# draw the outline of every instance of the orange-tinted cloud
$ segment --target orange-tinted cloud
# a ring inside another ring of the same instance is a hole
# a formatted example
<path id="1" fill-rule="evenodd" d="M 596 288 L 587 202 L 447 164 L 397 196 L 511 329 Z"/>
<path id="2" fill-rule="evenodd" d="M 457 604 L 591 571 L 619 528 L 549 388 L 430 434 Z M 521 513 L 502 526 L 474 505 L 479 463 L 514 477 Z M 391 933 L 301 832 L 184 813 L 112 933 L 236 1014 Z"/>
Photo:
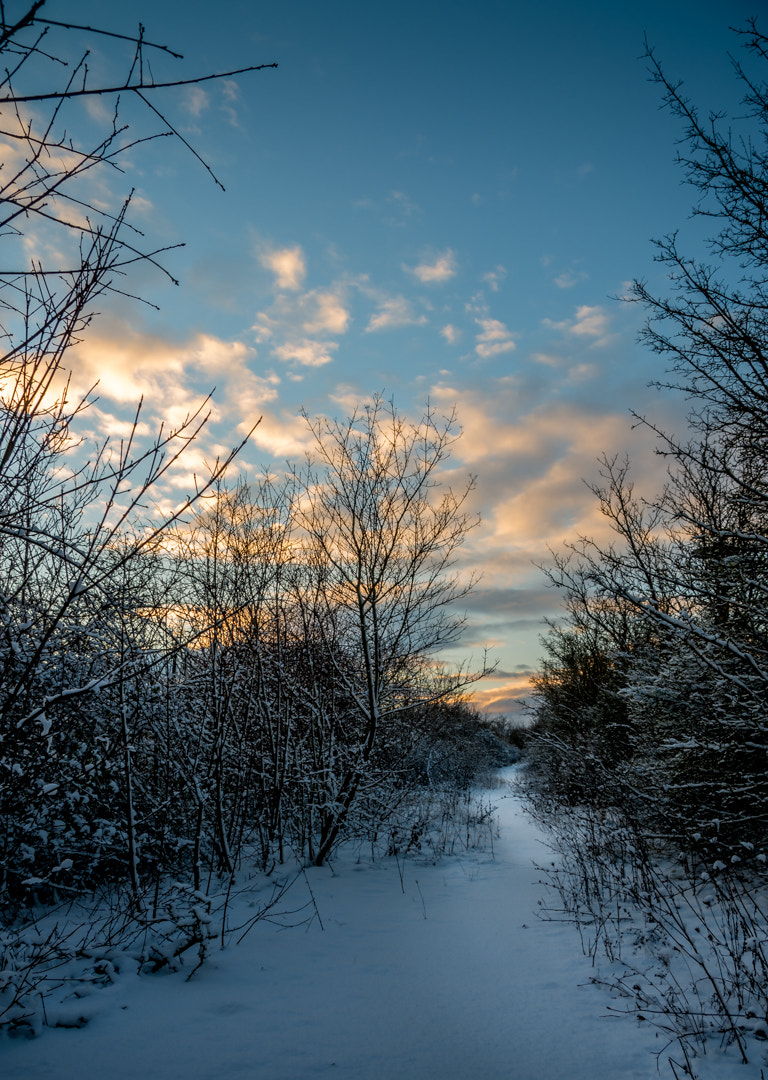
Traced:
<path id="1" fill-rule="evenodd" d="M 445 283 L 456 275 L 456 259 L 452 250 L 448 249 L 430 262 L 423 262 L 411 268 L 404 266 L 405 270 L 424 284 L 432 285 Z"/>
<path id="2" fill-rule="evenodd" d="M 295 245 L 291 247 L 268 249 L 259 256 L 259 260 L 263 266 L 274 274 L 276 287 L 282 290 L 296 291 L 301 288 L 307 271 L 305 255 L 300 245 Z"/>

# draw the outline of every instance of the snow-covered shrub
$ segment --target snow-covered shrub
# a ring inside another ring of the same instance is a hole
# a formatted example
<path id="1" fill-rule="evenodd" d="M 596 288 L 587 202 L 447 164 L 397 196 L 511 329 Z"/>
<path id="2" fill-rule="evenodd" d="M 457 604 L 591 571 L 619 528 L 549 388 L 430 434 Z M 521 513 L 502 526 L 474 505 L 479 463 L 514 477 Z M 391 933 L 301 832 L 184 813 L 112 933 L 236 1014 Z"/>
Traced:
<path id="1" fill-rule="evenodd" d="M 590 808 L 556 808 L 548 798 L 536 792 L 531 801 L 538 821 L 549 834 L 554 860 L 540 867 L 557 900 L 543 902 L 542 917 L 571 921 L 578 930 L 584 951 L 600 969 L 599 978 L 626 1004 L 619 1007 L 656 1026 L 677 1046 L 672 1060 L 684 1069 L 680 1075 L 695 1076 L 694 1058 L 707 1052 L 707 1040 L 736 1047 L 743 1061 L 760 1061 L 768 1006 L 768 881 L 765 874 L 765 853 L 742 848 L 742 858 L 727 865 L 717 859 L 708 863 L 680 852 L 675 854 L 618 814 L 597 812 Z"/>

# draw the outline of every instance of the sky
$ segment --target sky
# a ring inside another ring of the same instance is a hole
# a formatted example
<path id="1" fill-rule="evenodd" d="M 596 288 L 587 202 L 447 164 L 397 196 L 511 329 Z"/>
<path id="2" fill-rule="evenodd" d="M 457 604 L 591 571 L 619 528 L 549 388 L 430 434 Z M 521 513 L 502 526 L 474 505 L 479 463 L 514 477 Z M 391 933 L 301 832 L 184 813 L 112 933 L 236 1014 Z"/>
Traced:
<path id="1" fill-rule="evenodd" d="M 88 416 L 95 435 L 115 432 L 144 395 L 146 425 L 174 421 L 215 386 L 211 422 L 167 492 L 176 497 L 193 472 L 261 420 L 239 461 L 244 474 L 300 461 L 309 443 L 299 409 L 344 419 L 357 404 L 380 392 L 416 420 L 427 402 L 446 413 L 455 407 L 462 430 L 451 461 L 454 482 L 476 475 L 471 509 L 483 518 L 462 547 L 456 569 L 483 575 L 467 604 L 467 630 L 447 660 L 488 652 L 498 671 L 474 690 L 477 703 L 494 713 L 515 711 L 539 662 L 544 617 L 556 616 L 559 602 L 538 566 L 569 539 L 606 531 L 585 481 L 596 481 L 600 454 L 631 454 L 639 485 L 658 486 L 659 467 L 648 432 L 632 428 L 631 409 L 680 430 L 686 406 L 648 385 L 664 375 L 658 360 L 636 343 L 644 312 L 620 300 L 635 277 L 666 289 L 651 240 L 678 228 L 696 245 L 701 239 L 689 217 L 693 196 L 675 162 L 680 126 L 663 110 L 643 57 L 646 38 L 669 73 L 703 109 L 739 111 L 740 96 L 727 51 L 739 51 L 731 26 L 742 27 L 758 5 L 707 0 L 639 4 L 429 0 L 374 2 L 290 0 L 267 4 L 222 0 L 214 8 L 197 0 L 134 0 L 106 5 L 89 0 L 47 0 L 46 15 L 132 34 L 142 22 L 148 38 L 185 54 L 182 62 L 157 53 L 150 62 L 157 81 L 277 61 L 279 67 L 196 87 L 165 91 L 154 100 L 221 179 L 223 192 L 186 148 L 161 139 L 138 149 L 110 185 L 111 196 L 134 187 L 133 220 L 156 245 L 186 244 L 165 258 L 180 287 L 143 266 L 129 285 L 160 308 L 109 299 L 75 354 L 74 386 L 83 390 L 99 379 L 98 401 Z M 123 72 L 127 53 L 118 42 L 100 40 L 88 60 L 94 77 Z M 107 117 L 94 101 L 75 106 L 70 123 L 95 130 Z M 125 118 L 148 131 L 148 120 L 126 101 Z"/>

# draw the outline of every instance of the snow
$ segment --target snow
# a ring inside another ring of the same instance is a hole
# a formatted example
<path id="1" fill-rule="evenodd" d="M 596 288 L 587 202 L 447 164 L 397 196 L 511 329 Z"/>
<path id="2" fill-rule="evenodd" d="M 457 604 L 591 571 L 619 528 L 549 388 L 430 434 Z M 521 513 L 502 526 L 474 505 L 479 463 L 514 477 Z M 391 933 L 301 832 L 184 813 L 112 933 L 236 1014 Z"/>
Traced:
<path id="1" fill-rule="evenodd" d="M 544 890 L 533 863 L 548 858 L 542 839 L 508 785 L 491 792 L 501 829 L 492 851 L 444 858 L 434 866 L 423 859 L 360 861 L 347 852 L 330 867 L 306 871 L 321 921 L 285 928 L 261 920 L 239 944 L 213 950 L 207 963 L 187 982 L 180 973 L 137 976 L 124 969 L 114 983 L 82 999 L 71 999 L 55 1019 L 76 1025 L 84 1014 L 89 1022 L 78 1029 L 46 1028 L 38 1039 L 0 1039 L 0 1075 L 9 1080 L 68 1080 L 109 1077 L 113 1080 L 216 1080 L 244 1077 L 254 1080 L 304 1080 L 325 1076 L 340 1080 L 550 1080 L 643 1080 L 669 1073 L 663 1043 L 650 1025 L 610 1014 L 611 998 L 589 981 L 595 970 L 580 951 L 578 935 L 569 925 L 539 918 Z M 760 1073 L 729 1058 L 710 1059 L 719 1080 L 751 1080 Z M 300 876 L 282 907 L 298 908 L 309 900 L 308 886 Z M 254 913 L 240 897 L 230 913 L 230 925 Z M 308 909 L 286 919 L 295 923 L 312 912 Z"/>

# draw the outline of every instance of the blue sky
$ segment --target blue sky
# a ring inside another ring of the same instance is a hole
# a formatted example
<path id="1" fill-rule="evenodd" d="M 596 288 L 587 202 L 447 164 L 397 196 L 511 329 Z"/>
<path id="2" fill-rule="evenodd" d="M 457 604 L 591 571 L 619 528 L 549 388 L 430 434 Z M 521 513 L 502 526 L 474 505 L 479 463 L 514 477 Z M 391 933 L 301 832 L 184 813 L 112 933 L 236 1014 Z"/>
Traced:
<path id="1" fill-rule="evenodd" d="M 135 220 L 159 243 L 187 242 L 166 261 L 182 283 L 178 290 L 143 269 L 133 286 L 160 306 L 160 312 L 112 301 L 77 352 L 76 383 L 101 379 L 93 428 L 108 432 L 144 393 L 148 421 L 178 417 L 201 394 L 216 386 L 214 420 L 189 465 L 210 456 L 261 415 L 261 423 L 242 459 L 243 470 L 298 459 L 307 443 L 298 409 L 344 417 L 354 403 L 382 390 L 404 413 L 416 415 L 427 398 L 446 411 L 455 405 L 464 431 L 453 460 L 458 474 L 478 475 L 473 506 L 484 518 L 463 549 L 461 570 L 482 569 L 460 655 L 488 648 L 499 661 L 497 677 L 481 685 L 477 700 L 497 712 L 513 706 L 538 658 L 542 618 L 558 608 L 535 565 L 567 538 L 604 529 L 582 478 L 595 478 L 598 454 L 628 451 L 638 460 L 637 477 L 653 485 L 648 436 L 629 427 L 632 407 L 680 427 L 684 406 L 647 387 L 661 372 L 635 341 L 643 313 L 615 299 L 636 276 L 665 286 L 649 240 L 679 227 L 696 243 L 697 231 L 688 219 L 692 196 L 674 162 L 679 128 L 663 111 L 642 59 L 644 36 L 702 109 L 740 108 L 727 50 L 738 50 L 728 25 L 742 26 L 755 7 L 738 2 L 606 3 L 392 0 L 388 4 L 291 0 L 265 4 L 160 0 L 103 4 L 48 0 L 47 15 L 130 32 L 143 21 L 148 37 L 185 53 L 183 66 L 159 57 L 152 62 L 156 79 L 277 61 L 280 67 L 203 88 L 167 91 L 161 104 L 228 188 L 223 194 L 189 153 L 164 141 L 138 151 L 120 182 L 136 188 Z M 93 70 L 114 71 L 121 49 L 106 46 L 90 58 Z M 92 104 L 77 120 L 98 122 L 98 107 Z"/>

